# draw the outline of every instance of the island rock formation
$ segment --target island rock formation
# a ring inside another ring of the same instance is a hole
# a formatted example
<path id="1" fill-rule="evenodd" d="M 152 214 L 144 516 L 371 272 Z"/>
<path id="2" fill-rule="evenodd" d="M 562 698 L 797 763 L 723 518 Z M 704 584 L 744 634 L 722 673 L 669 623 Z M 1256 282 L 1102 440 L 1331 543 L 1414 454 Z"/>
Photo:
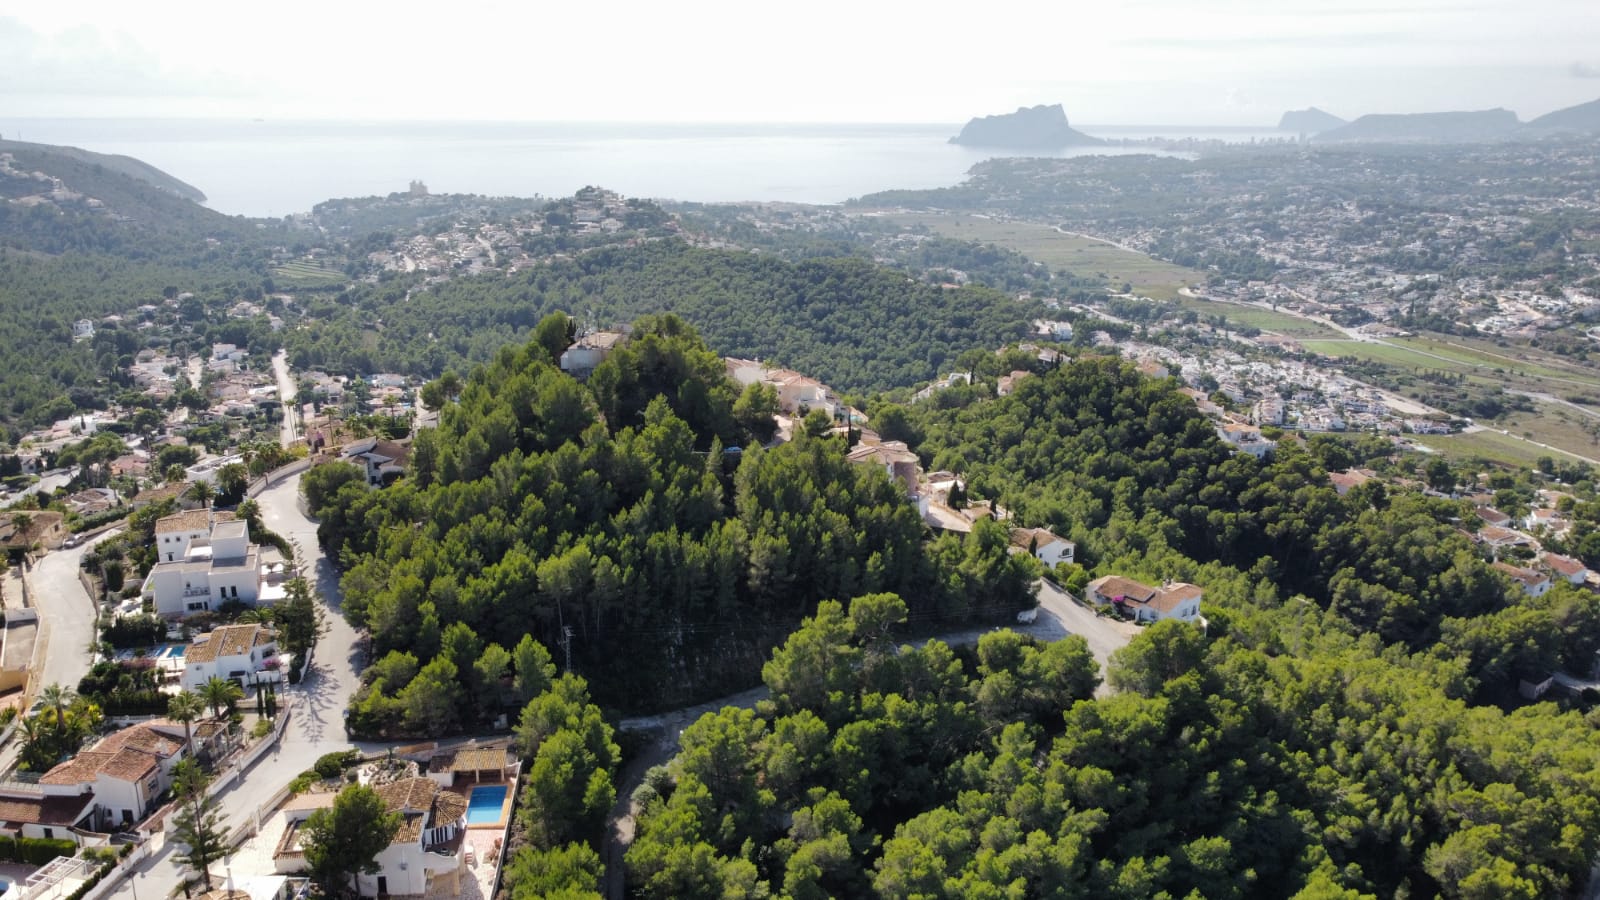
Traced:
<path id="1" fill-rule="evenodd" d="M 967 146 L 1030 150 L 1050 150 L 1073 146 L 1089 146 L 1103 144 L 1102 140 L 1085 134 L 1070 127 L 1062 105 L 1056 104 L 1020 108 L 1014 113 L 973 118 L 950 143 Z"/>

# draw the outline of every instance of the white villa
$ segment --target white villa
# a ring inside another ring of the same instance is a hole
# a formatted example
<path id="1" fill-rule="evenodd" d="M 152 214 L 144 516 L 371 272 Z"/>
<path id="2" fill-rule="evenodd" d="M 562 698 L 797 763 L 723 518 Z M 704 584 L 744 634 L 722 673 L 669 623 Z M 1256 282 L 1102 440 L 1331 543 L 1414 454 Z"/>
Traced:
<path id="1" fill-rule="evenodd" d="M 230 513 L 202 509 L 180 513 L 157 520 L 156 545 L 160 556 L 142 586 L 142 595 L 153 602 L 156 614 L 173 619 L 214 608 L 230 600 L 255 605 L 265 600 L 275 601 L 276 596 L 262 597 L 263 568 L 258 548 L 250 542 L 247 524 Z"/>

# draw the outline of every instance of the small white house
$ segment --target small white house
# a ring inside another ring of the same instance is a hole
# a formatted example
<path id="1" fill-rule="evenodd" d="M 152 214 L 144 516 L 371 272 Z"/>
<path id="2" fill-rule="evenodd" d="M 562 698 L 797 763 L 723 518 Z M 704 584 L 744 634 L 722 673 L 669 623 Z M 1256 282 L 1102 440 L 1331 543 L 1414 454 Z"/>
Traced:
<path id="1" fill-rule="evenodd" d="M 341 459 L 362 468 L 368 485 L 378 486 L 384 483 L 385 478 L 393 478 L 404 474 L 409 452 L 408 446 L 394 441 L 368 438 L 345 446 L 341 452 Z"/>
<path id="2" fill-rule="evenodd" d="M 220 627 L 199 637 L 185 650 L 182 684 L 186 690 L 198 690 L 213 677 L 234 681 L 247 691 L 262 682 L 277 682 L 282 679 L 284 666 L 278 654 L 277 633 L 259 624 L 243 624 Z"/>
<path id="3" fill-rule="evenodd" d="M 1186 583 L 1167 583 L 1158 588 L 1152 587 L 1122 576 L 1106 576 L 1090 582 L 1086 589 L 1086 597 L 1092 602 L 1103 605 L 1108 604 L 1132 614 L 1138 621 L 1153 622 L 1171 619 L 1193 622 L 1200 620 L 1200 605 L 1203 594 L 1201 587 Z"/>
<path id="4" fill-rule="evenodd" d="M 1075 555 L 1075 544 L 1054 534 L 1044 528 L 1013 528 L 1010 533 L 1011 545 L 1022 552 L 1028 552 L 1041 562 L 1052 568 L 1062 563 L 1073 563 Z"/>

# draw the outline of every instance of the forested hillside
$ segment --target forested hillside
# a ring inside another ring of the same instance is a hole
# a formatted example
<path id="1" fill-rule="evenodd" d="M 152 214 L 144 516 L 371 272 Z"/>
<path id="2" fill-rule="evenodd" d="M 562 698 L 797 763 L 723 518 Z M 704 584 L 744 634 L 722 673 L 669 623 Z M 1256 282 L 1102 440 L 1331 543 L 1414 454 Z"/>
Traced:
<path id="1" fill-rule="evenodd" d="M 747 252 L 694 249 L 678 241 L 659 241 L 636 247 L 607 248 L 514 275 L 456 279 L 422 290 L 399 281 L 354 289 L 339 301 L 312 310 L 323 322 L 288 338 L 296 366 L 341 371 L 397 371 L 433 378 L 445 369 L 486 362 L 503 344 L 525 342 L 534 323 L 555 310 L 607 324 L 655 313 L 674 313 L 701 331 L 709 348 L 722 355 L 764 358 L 800 370 L 844 392 L 869 391 L 927 381 L 948 370 L 960 354 L 974 347 L 994 346 L 1023 337 L 1038 307 L 986 288 L 940 289 L 859 258 L 827 258 L 790 262 Z"/>
<path id="2" fill-rule="evenodd" d="M 1002 528 L 963 544 L 952 537 L 926 546 L 917 511 L 880 468 L 849 465 L 840 438 L 801 439 L 772 449 L 745 449 L 754 419 L 716 358 L 679 319 L 641 320 L 636 337 L 581 385 L 553 367 L 554 354 L 565 346 L 565 328 L 540 329 L 547 342 L 506 349 L 468 378 L 457 400 L 444 406 L 439 427 L 418 435 L 409 477 L 383 492 L 369 491 L 349 467 L 327 466 L 308 474 L 308 493 L 328 552 L 345 563 L 346 616 L 371 630 L 378 658 L 350 719 L 358 733 L 431 736 L 477 727 L 509 708 L 497 689 L 513 650 L 528 634 L 554 648 L 570 628 L 573 667 L 591 680 L 598 700 L 628 709 L 666 705 L 747 685 L 767 650 L 822 600 L 878 591 L 901 591 L 921 619 L 960 622 L 977 615 L 1004 616 L 1029 603 L 1031 565 L 1008 554 Z"/>
<path id="3" fill-rule="evenodd" d="M 1371 485 L 1338 497 L 1315 456 L 1287 440 L 1271 463 L 1228 453 L 1172 382 L 1145 379 L 1119 359 L 1087 359 L 1023 380 L 1011 396 L 995 399 L 986 385 L 951 389 L 910 410 L 879 406 L 879 422 L 920 445 L 925 463 L 971 473 L 971 492 L 1000 499 L 1024 520 L 1072 536 L 1085 566 L 1059 573 L 1070 584 L 1101 573 L 1185 580 L 1204 586 L 1206 629 L 1171 621 L 1151 627 L 1111 659 L 1112 696 L 1091 700 L 1097 668 L 1077 638 L 1046 645 L 1003 631 L 984 636 L 973 654 L 934 643 L 896 649 L 900 599 L 875 595 L 821 607 L 762 670 L 773 697 L 753 711 L 722 709 L 683 732 L 680 755 L 639 790 L 639 834 L 627 855 L 627 878 L 639 896 L 661 898 L 739 896 L 1020 897 L 1557 897 L 1583 882 L 1600 840 L 1600 740 L 1592 717 L 1548 703 L 1528 706 L 1514 693 L 1517 674 L 1588 663 L 1600 632 L 1600 601 L 1566 584 L 1536 599 L 1502 580 L 1449 525 L 1465 508 Z"/>
<path id="4" fill-rule="evenodd" d="M 1584 672 L 1600 642 L 1600 606 L 1588 592 L 1559 590 L 1529 599 L 1494 572 L 1456 525 L 1471 509 L 1409 491 L 1389 495 L 1378 483 L 1337 496 L 1317 456 L 1286 440 L 1269 463 L 1229 451 L 1172 381 L 1146 379 L 1120 359 L 1089 358 L 1020 382 L 1008 397 L 994 398 L 986 385 L 952 388 L 925 405 L 874 412 L 901 425 L 929 466 L 968 473 L 973 495 L 997 498 L 1025 524 L 1047 526 L 1078 543 L 1078 560 L 1091 570 L 1205 583 L 1207 600 L 1224 601 L 1220 623 L 1300 593 L 1336 614 L 1352 633 L 1373 635 L 1406 651 L 1437 651 L 1463 665 L 1467 686 L 1484 699 L 1515 693 L 1515 676 L 1563 664 Z M 1238 594 L 1209 583 L 1221 567 L 1240 574 Z"/>

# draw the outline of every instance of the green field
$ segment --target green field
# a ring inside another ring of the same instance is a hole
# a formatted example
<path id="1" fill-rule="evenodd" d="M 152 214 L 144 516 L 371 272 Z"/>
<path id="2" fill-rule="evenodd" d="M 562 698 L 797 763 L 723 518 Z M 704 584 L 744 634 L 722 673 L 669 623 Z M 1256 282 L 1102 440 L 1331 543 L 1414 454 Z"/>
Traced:
<path id="1" fill-rule="evenodd" d="M 349 280 L 339 268 L 326 267 L 315 262 L 298 260 L 274 268 L 272 272 L 274 280 L 292 287 L 329 287 L 343 285 Z"/>
<path id="2" fill-rule="evenodd" d="M 1458 460 L 1478 458 L 1513 466 L 1533 466 L 1539 457 L 1546 456 L 1556 458 L 1564 456 L 1582 459 L 1575 454 L 1544 448 L 1514 436 L 1503 435 L 1496 431 L 1486 430 L 1467 434 L 1443 435 L 1421 435 L 1416 437 L 1417 443 L 1438 451 L 1443 455 Z"/>
<path id="3" fill-rule="evenodd" d="M 1141 253 L 1121 249 L 1103 241 L 1060 232 L 1049 226 L 1018 222 L 1006 222 L 970 215 L 908 214 L 882 217 L 886 220 L 906 226 L 921 225 L 938 234 L 956 239 L 994 244 L 1020 253 L 1055 270 L 1066 270 L 1080 277 L 1097 277 L 1104 281 L 1109 289 L 1118 290 L 1126 283 L 1138 294 L 1160 300 L 1177 300 L 1179 288 L 1203 282 L 1204 273 L 1158 260 Z"/>
<path id="4" fill-rule="evenodd" d="M 1439 359 L 1399 346 L 1344 339 L 1340 340 L 1307 340 L 1302 343 L 1307 351 L 1328 356 L 1371 360 L 1408 369 L 1415 368 L 1471 373 L 1472 366 Z"/>
<path id="5" fill-rule="evenodd" d="M 1180 296 L 1175 301 L 1181 308 L 1194 310 L 1202 316 L 1225 316 L 1232 326 L 1246 326 L 1298 339 L 1327 339 L 1339 337 L 1338 332 L 1317 322 L 1287 313 L 1247 305 Z"/>

